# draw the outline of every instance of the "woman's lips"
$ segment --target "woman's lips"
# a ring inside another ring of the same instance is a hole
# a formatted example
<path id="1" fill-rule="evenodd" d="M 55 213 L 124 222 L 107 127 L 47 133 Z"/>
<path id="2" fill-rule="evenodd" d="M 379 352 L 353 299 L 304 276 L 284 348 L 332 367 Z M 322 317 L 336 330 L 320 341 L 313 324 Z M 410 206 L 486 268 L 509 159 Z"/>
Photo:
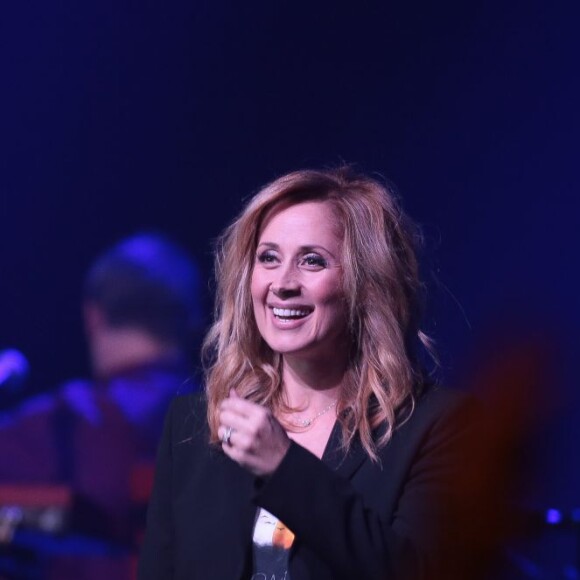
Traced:
<path id="1" fill-rule="evenodd" d="M 292 328 L 301 325 L 302 321 L 308 317 L 312 313 L 314 309 L 310 307 L 301 306 L 283 307 L 285 308 L 270 306 L 270 309 L 272 313 L 272 318 L 275 325 L 285 328 Z"/>
<path id="2" fill-rule="evenodd" d="M 313 310 L 305 308 L 281 308 L 273 307 L 272 310 L 274 315 L 278 318 L 282 318 L 286 319 L 290 318 L 294 319 L 298 318 L 302 318 L 308 315 Z"/>

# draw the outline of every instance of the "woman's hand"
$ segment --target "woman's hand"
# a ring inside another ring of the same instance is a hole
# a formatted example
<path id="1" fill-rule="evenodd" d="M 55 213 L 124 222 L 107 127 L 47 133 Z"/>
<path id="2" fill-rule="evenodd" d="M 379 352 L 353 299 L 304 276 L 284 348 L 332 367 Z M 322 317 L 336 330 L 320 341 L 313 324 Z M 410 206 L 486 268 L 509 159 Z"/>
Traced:
<path id="1" fill-rule="evenodd" d="M 259 405 L 241 398 L 232 390 L 229 397 L 220 403 L 220 425 L 218 433 L 222 441 L 222 448 L 229 457 L 256 476 L 267 476 L 273 473 L 281 462 L 290 445 L 290 440 L 283 428 L 269 410 Z"/>

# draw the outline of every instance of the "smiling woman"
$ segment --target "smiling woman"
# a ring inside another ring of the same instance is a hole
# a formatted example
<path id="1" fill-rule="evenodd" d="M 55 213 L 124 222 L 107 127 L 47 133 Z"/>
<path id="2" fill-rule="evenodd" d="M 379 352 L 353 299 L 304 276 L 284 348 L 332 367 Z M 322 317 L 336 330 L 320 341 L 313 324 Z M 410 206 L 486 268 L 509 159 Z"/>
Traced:
<path id="1" fill-rule="evenodd" d="M 417 362 L 417 349 L 429 343 L 418 327 L 418 273 L 415 230 L 400 209 L 391 191 L 379 181 L 341 169 L 334 171 L 300 171 L 281 177 L 260 191 L 225 232 L 216 255 L 217 300 L 216 318 L 203 346 L 208 360 L 205 397 L 177 398 L 166 421 L 139 572 L 141 579 L 242 578 L 285 580 L 345 578 L 416 579 L 453 578 L 448 549 L 455 540 L 453 481 L 470 420 L 470 407 L 461 396 L 429 384 Z"/>

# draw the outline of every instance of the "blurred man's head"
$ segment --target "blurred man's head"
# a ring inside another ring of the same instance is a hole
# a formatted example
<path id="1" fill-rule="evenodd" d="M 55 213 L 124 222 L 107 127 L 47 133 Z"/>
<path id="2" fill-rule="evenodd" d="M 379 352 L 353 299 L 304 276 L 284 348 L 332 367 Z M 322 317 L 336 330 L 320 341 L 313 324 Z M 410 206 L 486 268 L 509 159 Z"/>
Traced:
<path id="1" fill-rule="evenodd" d="M 200 274 L 195 264 L 185 251 L 162 236 L 154 234 L 141 234 L 123 240 L 98 258 L 90 270 L 85 281 L 83 298 L 85 323 L 94 370 L 98 374 L 107 374 L 123 368 L 146 363 L 159 359 L 178 356 L 191 347 L 194 336 L 201 326 Z"/>

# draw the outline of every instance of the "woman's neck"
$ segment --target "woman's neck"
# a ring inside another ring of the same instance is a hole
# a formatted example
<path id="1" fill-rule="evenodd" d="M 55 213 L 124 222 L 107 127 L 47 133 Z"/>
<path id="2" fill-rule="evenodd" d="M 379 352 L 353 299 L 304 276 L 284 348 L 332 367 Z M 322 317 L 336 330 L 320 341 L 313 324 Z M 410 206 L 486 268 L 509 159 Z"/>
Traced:
<path id="1" fill-rule="evenodd" d="M 328 361 L 319 360 L 315 361 L 284 356 L 282 365 L 283 389 L 287 404 L 292 408 L 305 409 L 311 408 L 316 409 L 323 407 L 338 398 L 340 388 L 343 382 L 345 371 L 345 365 L 338 362 L 336 358 Z"/>
<path id="2" fill-rule="evenodd" d="M 336 405 L 345 374 L 345 366 L 337 362 L 336 358 L 327 364 L 320 360 L 314 362 L 284 357 L 282 366 L 283 388 L 286 402 L 292 411 L 280 414 L 278 418 L 282 420 L 289 437 L 318 457 L 322 457 L 335 422 L 337 409 Z"/>

